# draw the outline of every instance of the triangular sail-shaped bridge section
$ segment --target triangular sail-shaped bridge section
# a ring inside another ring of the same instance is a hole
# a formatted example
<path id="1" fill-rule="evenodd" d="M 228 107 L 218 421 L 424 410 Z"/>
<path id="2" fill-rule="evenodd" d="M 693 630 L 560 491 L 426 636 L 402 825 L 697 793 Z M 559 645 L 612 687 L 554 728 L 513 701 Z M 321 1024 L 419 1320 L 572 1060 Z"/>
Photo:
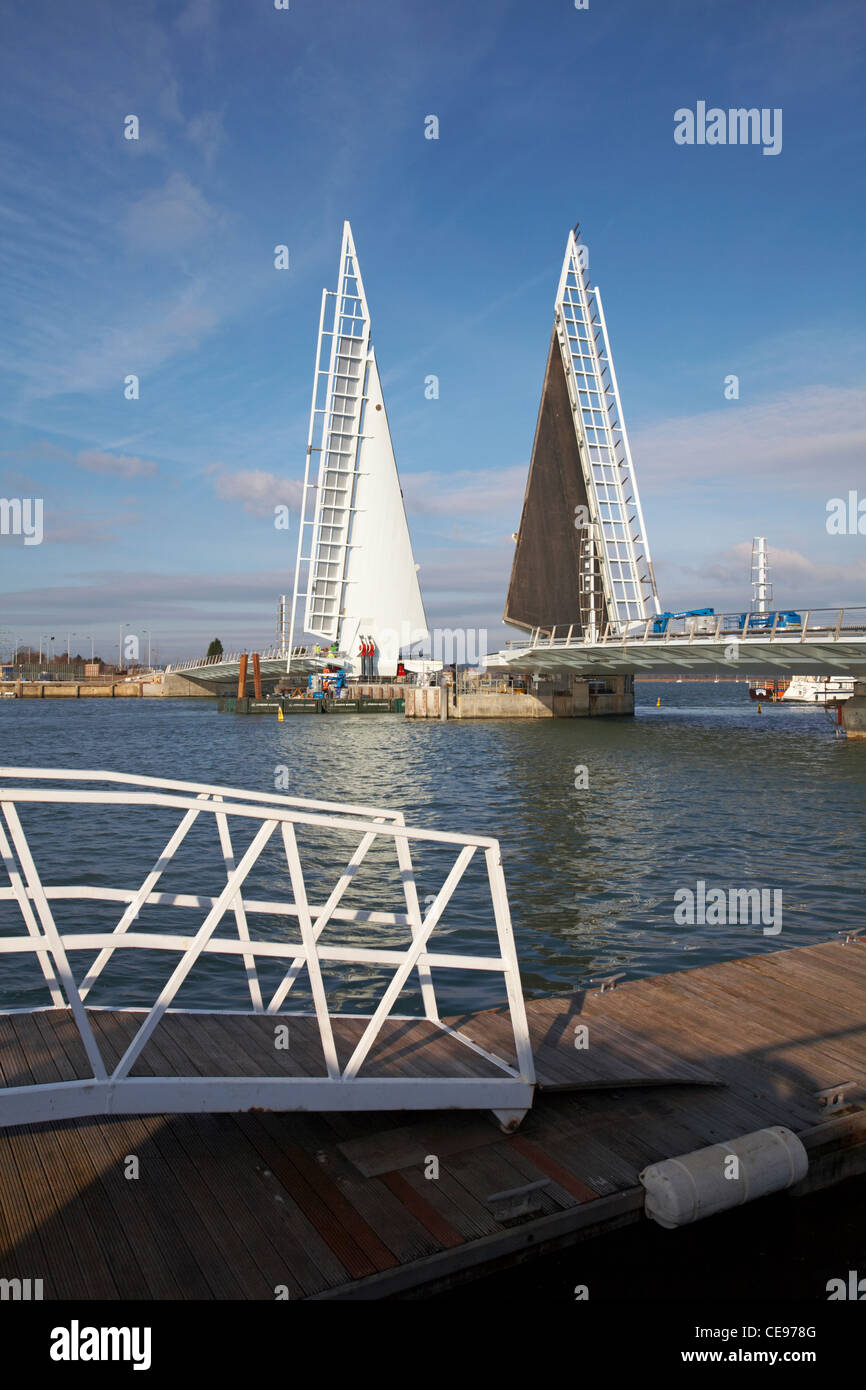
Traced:
<path id="1" fill-rule="evenodd" d="M 599 291 L 588 283 L 585 249 L 570 232 L 555 304 L 555 320 L 504 618 L 506 622 L 526 629 L 571 627 L 575 637 L 597 638 L 607 632 L 621 634 L 659 610 L 651 559 Z"/>
<path id="2" fill-rule="evenodd" d="M 581 506 L 588 509 L 588 499 L 562 357 L 555 330 L 552 335 L 528 478 L 503 621 L 527 629 L 574 625 L 580 608 L 579 578 L 581 531 L 574 524 Z"/>
<path id="3" fill-rule="evenodd" d="M 344 224 L 337 292 L 323 291 L 291 619 L 292 639 L 298 602 L 303 602 L 303 629 L 337 646 L 341 663 L 356 674 L 360 672 L 359 643 L 364 636 L 374 639 L 379 673 L 394 675 L 398 654 L 429 637 L 375 353 L 372 348 L 370 316 L 350 224 Z"/>

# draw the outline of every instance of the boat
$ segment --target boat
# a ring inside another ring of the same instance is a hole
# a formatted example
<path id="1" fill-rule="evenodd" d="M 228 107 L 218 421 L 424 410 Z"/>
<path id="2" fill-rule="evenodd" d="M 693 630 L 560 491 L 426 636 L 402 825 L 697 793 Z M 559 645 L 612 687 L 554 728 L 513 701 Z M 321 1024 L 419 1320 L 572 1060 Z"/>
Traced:
<path id="1" fill-rule="evenodd" d="M 833 704 L 852 698 L 854 691 L 854 678 L 834 676 L 793 676 L 780 699 L 786 701 L 813 704 Z"/>
<path id="2" fill-rule="evenodd" d="M 788 678 L 757 678 L 749 681 L 749 695 L 751 699 L 772 702 L 776 702 L 783 699 L 790 683 Z"/>

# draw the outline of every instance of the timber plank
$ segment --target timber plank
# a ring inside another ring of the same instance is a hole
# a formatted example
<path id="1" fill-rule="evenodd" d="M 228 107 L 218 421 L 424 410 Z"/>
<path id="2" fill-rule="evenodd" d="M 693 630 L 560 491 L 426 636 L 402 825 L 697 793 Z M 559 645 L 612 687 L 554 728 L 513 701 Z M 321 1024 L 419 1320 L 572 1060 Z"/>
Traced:
<path id="1" fill-rule="evenodd" d="M 352 1277 L 356 1279 L 399 1263 L 370 1226 L 358 1214 L 332 1181 L 323 1178 L 315 1163 L 298 1144 L 289 1140 L 290 1126 L 286 1122 L 275 1135 L 266 1121 L 272 1117 L 246 1114 L 235 1118 L 254 1147 Z"/>
<path id="2" fill-rule="evenodd" d="M 81 1259 L 102 1279 L 111 1281 L 119 1296 L 143 1297 L 148 1295 L 148 1286 L 132 1250 L 123 1224 L 119 1222 L 111 1206 L 105 1204 L 101 1170 L 93 1162 L 93 1152 L 83 1140 L 87 1122 L 74 1121 L 58 1126 L 46 1125 L 39 1128 L 41 1160 L 63 1205 L 63 1219 Z M 28 1057 L 34 1082 L 43 1083 L 64 1079 L 56 1060 L 59 1049 L 50 1049 L 35 1015 L 17 1014 L 11 1018 L 22 1049 Z"/>
<path id="3" fill-rule="evenodd" d="M 427 1227 L 395 1202 L 393 1194 L 380 1179 L 361 1180 L 349 1166 L 343 1174 L 335 1170 L 332 1154 L 319 1148 L 323 1127 L 315 1116 L 299 1115 L 293 1118 L 293 1138 L 307 1154 L 315 1152 L 318 1174 L 338 1190 L 342 1197 L 402 1264 L 411 1258 L 419 1258 L 439 1248 Z M 272 1117 L 265 1117 L 264 1124 Z"/>
<path id="4" fill-rule="evenodd" d="M 231 1276 L 220 1270 L 221 1257 L 198 1211 L 198 1195 L 193 1184 L 190 1195 L 197 1199 L 188 1203 L 186 1196 L 185 1170 L 171 1144 L 160 1144 L 161 1135 L 169 1117 L 147 1115 L 123 1118 L 130 1141 L 128 1152 L 139 1156 L 141 1190 L 150 1204 L 153 1219 L 172 1242 L 174 1271 L 185 1298 L 238 1297 L 238 1286 Z M 99 1011 L 93 1017 L 104 1031 L 105 1044 L 117 1061 L 141 1024 L 135 1018 L 117 1017 L 102 1020 Z M 152 1048 L 153 1062 L 141 1059 L 146 1074 L 155 1073 L 154 1064 L 161 1060 L 158 1048 Z M 212 1278 L 207 1277 L 206 1265 L 213 1270 Z M 227 1293 L 219 1293 L 226 1288 L 232 1289 Z"/>
<path id="5" fill-rule="evenodd" d="M 99 1168 L 101 1181 L 119 1222 L 129 1234 L 130 1242 L 137 1251 L 142 1271 L 150 1290 L 150 1296 L 158 1299 L 182 1297 L 181 1291 L 172 1273 L 171 1246 L 160 1240 L 159 1230 L 148 1218 L 147 1204 L 140 1198 L 137 1180 L 126 1180 L 122 1169 L 130 1145 L 122 1143 L 127 1129 L 122 1121 L 107 1120 L 87 1123 L 85 1147 Z M 65 1018 L 37 1012 L 34 1017 L 45 1034 L 55 1040 L 54 1054 L 64 1079 L 76 1079 L 76 1064 L 66 1052 L 64 1034 L 80 1046 L 80 1038 L 70 1015 Z M 123 1298 L 130 1296 L 124 1287 Z"/>
<path id="6" fill-rule="evenodd" d="M 64 1288 L 85 1287 L 88 1297 L 117 1298 L 117 1290 L 113 1276 L 80 1202 L 73 1167 L 78 1168 L 74 1160 L 51 1163 L 61 1141 L 57 1127 L 48 1125 L 6 1130 L 33 1223 L 42 1233 L 42 1248 L 53 1265 L 56 1250 L 58 1266 L 55 1284 L 61 1296 Z M 0 1016 L 0 1060 L 7 1085 L 29 1085 L 38 1082 L 21 1041 L 21 1033 L 28 1034 L 33 1028 L 27 1020 L 20 1031 L 17 1026 L 19 1015 Z M 39 1034 L 41 1056 L 44 1051 Z M 36 1272 L 31 1277 L 43 1277 Z"/>

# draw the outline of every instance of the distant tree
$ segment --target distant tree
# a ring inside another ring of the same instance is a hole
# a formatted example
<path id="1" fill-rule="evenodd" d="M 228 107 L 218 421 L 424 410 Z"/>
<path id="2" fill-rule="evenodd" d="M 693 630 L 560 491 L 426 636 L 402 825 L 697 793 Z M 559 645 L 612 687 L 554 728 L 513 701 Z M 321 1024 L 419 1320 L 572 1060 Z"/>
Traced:
<path id="1" fill-rule="evenodd" d="M 223 647 L 220 639 L 216 638 L 211 641 L 206 654 L 207 658 L 220 657 L 223 653 Z"/>

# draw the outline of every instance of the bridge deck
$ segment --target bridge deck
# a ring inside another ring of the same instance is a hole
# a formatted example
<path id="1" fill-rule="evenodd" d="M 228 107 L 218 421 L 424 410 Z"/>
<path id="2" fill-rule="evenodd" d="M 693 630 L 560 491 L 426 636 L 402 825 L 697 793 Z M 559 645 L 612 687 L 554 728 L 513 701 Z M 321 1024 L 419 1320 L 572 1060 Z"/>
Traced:
<path id="1" fill-rule="evenodd" d="M 615 991 L 537 1000 L 527 1005 L 541 1087 L 534 1108 L 516 1135 L 504 1136 L 486 1117 L 467 1114 L 245 1114 L 76 1120 L 0 1131 L 0 1277 L 43 1278 L 45 1298 L 273 1299 L 278 1285 L 293 1297 L 383 1297 L 406 1290 L 440 1287 L 474 1269 L 639 1216 L 642 1202 L 637 1173 L 647 1163 L 777 1122 L 803 1133 L 824 1120 L 813 1093 L 843 1081 L 866 1085 L 866 949 L 834 943 L 768 954 L 626 984 Z M 182 1068 L 229 1075 L 274 1066 L 273 1021 L 229 1015 L 167 1014 L 142 1057 L 141 1074 Z M 0 1066 L 5 1084 L 75 1078 L 83 1067 L 75 1034 L 62 1010 L 0 1016 Z M 370 1065 L 419 1076 L 432 1058 L 468 1068 L 489 1064 L 428 1024 L 394 1020 Z M 467 1035 L 508 1059 L 507 1036 L 501 1011 L 492 1010 L 455 1021 Z M 93 1011 L 105 1057 L 119 1057 L 136 1024 L 135 1015 Z M 292 1016 L 292 1042 L 282 1064 L 305 1070 L 319 1065 L 312 1024 Z M 524 1218 L 511 1218 L 492 1194 L 547 1181 L 533 1196 L 537 1209 Z M 866 1151 L 865 1110 L 856 1108 L 820 1131 L 845 1131 L 849 1155 Z M 361 1020 L 339 1024 L 341 1056 L 356 1038 Z M 589 1050 L 574 1049 L 577 1023 L 589 1025 Z M 140 1161 L 137 1181 L 123 1175 L 130 1154 Z M 439 1179 L 424 1177 L 429 1155 L 439 1158 Z"/>

